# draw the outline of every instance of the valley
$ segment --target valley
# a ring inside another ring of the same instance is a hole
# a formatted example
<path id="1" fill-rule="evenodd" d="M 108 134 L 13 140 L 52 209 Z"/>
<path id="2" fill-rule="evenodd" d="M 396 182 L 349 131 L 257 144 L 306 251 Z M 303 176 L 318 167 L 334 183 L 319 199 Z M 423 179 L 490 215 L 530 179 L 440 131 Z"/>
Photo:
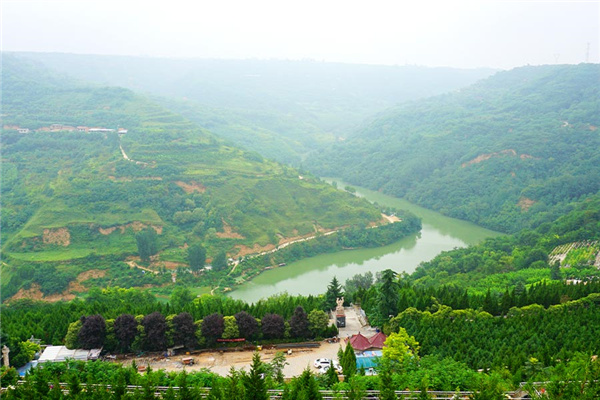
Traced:
<path id="1" fill-rule="evenodd" d="M 265 271 L 250 281 L 234 288 L 227 296 L 248 302 L 256 302 L 262 298 L 284 292 L 294 295 L 319 294 L 325 292 L 331 277 L 335 276 L 342 282 L 354 276 L 368 271 L 374 273 L 381 272 L 390 268 L 400 274 L 411 274 L 421 262 L 430 260 L 442 252 L 475 244 L 487 238 L 495 237 L 502 234 L 475 225 L 471 223 L 447 217 L 433 211 L 417 206 L 406 201 L 360 187 L 354 187 L 355 195 L 384 206 L 409 210 L 422 219 L 422 228 L 420 232 L 402 239 L 394 244 L 372 249 L 364 249 L 344 250 L 340 252 L 312 257 L 277 268 Z M 346 187 L 347 183 L 336 179 L 324 178 L 328 183 L 336 182 L 338 187 Z"/>
<path id="2" fill-rule="evenodd" d="M 198 398 L 250 400 L 254 392 L 282 399 L 365 398 L 397 399 L 401 396 L 459 395 L 477 399 L 513 398 L 547 389 L 551 399 L 595 399 L 600 391 L 600 326 L 600 239 L 599 116 L 600 70 L 596 64 L 528 66 L 505 71 L 333 64 L 313 62 L 155 59 L 140 57 L 13 53 L 3 56 L 2 199 L 1 339 L 13 367 L 31 368 L 22 382 L 5 358 L 1 371 L 2 395 L 23 398 L 107 398 Z M 37 353 L 50 344 L 101 355 L 104 360 L 58 362 L 35 368 Z M 338 360 L 340 368 L 323 368 L 317 357 Z M 361 330 L 376 334 L 377 341 L 362 336 Z"/>

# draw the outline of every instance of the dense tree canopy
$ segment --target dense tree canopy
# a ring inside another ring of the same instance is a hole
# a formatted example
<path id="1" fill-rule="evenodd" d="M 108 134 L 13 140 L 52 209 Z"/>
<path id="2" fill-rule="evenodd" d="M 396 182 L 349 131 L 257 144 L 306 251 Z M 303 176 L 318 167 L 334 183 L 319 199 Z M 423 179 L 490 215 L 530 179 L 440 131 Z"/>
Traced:
<path id="1" fill-rule="evenodd" d="M 144 338 L 145 346 L 148 350 L 157 351 L 166 350 L 167 342 L 166 334 L 167 326 L 165 317 L 159 312 L 154 312 L 147 315 L 143 318 L 141 323 L 144 329 Z"/>

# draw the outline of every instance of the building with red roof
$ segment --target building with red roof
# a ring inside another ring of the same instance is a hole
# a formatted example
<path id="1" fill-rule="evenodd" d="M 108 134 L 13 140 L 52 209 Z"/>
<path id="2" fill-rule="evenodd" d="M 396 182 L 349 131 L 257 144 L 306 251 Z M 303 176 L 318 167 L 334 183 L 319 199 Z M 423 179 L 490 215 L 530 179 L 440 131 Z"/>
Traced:
<path id="1" fill-rule="evenodd" d="M 379 332 L 372 337 L 368 338 L 363 335 L 359 331 L 359 333 L 352 336 L 345 341 L 352 346 L 355 351 L 363 352 L 369 350 L 375 350 L 382 349 L 387 336 L 381 332 Z"/>
<path id="2" fill-rule="evenodd" d="M 373 337 L 369 338 L 369 342 L 370 342 L 372 348 L 376 348 L 381 349 L 384 347 L 384 343 L 387 338 L 387 336 L 381 332 L 377 332 Z"/>

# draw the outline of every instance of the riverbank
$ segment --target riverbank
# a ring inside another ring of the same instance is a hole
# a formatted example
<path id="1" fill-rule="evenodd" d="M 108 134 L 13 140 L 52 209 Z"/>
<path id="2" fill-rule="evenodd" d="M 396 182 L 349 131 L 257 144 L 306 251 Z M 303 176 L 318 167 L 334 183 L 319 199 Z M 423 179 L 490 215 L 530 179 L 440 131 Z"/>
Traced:
<path id="1" fill-rule="evenodd" d="M 231 291 L 234 285 L 239 285 L 252 280 L 264 272 L 300 260 L 324 254 L 330 254 L 350 249 L 369 248 L 376 248 L 392 244 L 405 237 L 416 234 L 422 227 L 420 219 L 410 212 L 399 210 L 395 215 L 390 217 L 394 222 L 374 227 L 352 227 L 300 240 L 259 255 L 245 259 L 232 269 L 228 276 L 229 283 L 221 284 L 224 292 Z"/>
<path id="2" fill-rule="evenodd" d="M 369 271 L 374 274 L 385 269 L 392 269 L 399 273 L 412 273 L 421 262 L 430 260 L 442 252 L 478 243 L 486 238 L 503 235 L 501 233 L 480 227 L 469 222 L 447 217 L 409 202 L 359 187 L 354 186 L 357 195 L 377 203 L 381 206 L 408 210 L 422 219 L 422 230 L 417 234 L 411 234 L 391 244 L 375 248 L 344 250 L 332 253 L 318 255 L 290 263 L 282 268 L 274 268 L 264 271 L 249 281 L 236 286 L 227 295 L 233 298 L 251 302 L 279 293 L 287 292 L 291 294 L 317 295 L 325 292 L 328 284 L 334 276 L 342 283 L 353 275 Z M 345 183 L 338 180 L 338 187 L 344 187 Z"/>

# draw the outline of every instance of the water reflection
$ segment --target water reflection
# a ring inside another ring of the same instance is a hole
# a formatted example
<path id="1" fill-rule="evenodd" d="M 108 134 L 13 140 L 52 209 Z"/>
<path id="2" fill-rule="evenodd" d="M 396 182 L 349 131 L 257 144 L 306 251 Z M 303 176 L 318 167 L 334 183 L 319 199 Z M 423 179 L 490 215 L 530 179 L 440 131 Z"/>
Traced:
<path id="1" fill-rule="evenodd" d="M 423 228 L 421 232 L 405 238 L 393 244 L 378 248 L 349 250 L 317 256 L 292 263 L 287 266 L 266 271 L 251 281 L 237 287 L 228 295 L 234 298 L 252 302 L 274 294 L 286 291 L 291 294 L 319 294 L 324 292 L 332 277 L 336 276 L 341 283 L 356 274 L 370 271 L 374 274 L 389 268 L 399 272 L 411 273 L 423 261 L 429 260 L 441 252 L 479 242 L 485 238 L 499 235 L 499 233 L 482 228 L 468 222 L 446 217 L 408 202 L 361 188 L 356 188 L 358 194 L 380 204 L 400 208 L 408 209 L 422 218 Z M 345 183 L 338 180 L 338 187 L 345 187 Z"/>

